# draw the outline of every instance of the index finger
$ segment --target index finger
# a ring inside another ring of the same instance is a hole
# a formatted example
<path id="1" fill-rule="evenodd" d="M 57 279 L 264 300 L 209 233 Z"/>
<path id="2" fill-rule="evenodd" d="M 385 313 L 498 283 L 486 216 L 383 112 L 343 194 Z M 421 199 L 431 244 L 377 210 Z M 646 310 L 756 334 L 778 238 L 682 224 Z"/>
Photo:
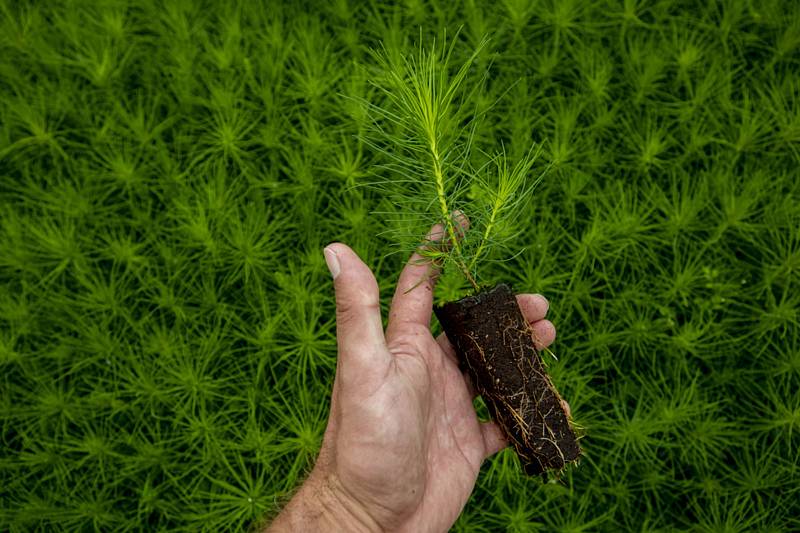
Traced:
<path id="1" fill-rule="evenodd" d="M 433 291 L 440 272 L 440 267 L 434 260 L 420 252 L 433 245 L 440 243 L 444 238 L 445 231 L 442 224 L 437 224 L 432 227 L 420 249 L 413 253 L 400 275 L 389 313 L 389 320 L 386 335 L 388 341 L 404 326 L 413 325 L 421 325 L 428 328 L 432 317 Z M 463 231 L 468 227 L 468 221 L 463 214 L 457 212 L 453 215 Z"/>

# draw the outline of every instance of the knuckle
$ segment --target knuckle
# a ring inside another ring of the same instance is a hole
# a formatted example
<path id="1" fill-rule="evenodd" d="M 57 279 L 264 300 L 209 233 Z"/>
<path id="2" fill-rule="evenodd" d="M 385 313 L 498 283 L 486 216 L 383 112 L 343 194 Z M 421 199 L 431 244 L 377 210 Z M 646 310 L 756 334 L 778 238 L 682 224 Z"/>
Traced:
<path id="1" fill-rule="evenodd" d="M 415 353 L 426 352 L 439 347 L 427 328 L 415 323 L 404 323 L 401 330 L 393 338 L 391 342 L 391 351 L 396 354 L 404 353 L 408 354 Z"/>
<path id="2" fill-rule="evenodd" d="M 380 305 L 376 294 L 372 291 L 368 289 L 364 290 L 363 289 L 347 295 L 338 297 L 336 303 L 336 309 L 337 319 L 343 323 L 360 321 L 365 316 L 380 310 Z"/>

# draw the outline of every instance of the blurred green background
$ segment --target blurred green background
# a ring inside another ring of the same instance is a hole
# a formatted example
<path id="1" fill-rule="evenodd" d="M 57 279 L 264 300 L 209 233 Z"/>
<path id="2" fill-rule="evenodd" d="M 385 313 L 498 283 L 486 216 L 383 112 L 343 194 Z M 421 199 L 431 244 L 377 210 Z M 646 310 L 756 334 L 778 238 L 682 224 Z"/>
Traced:
<path id="1" fill-rule="evenodd" d="M 472 103 L 489 110 L 476 133 L 476 147 L 520 155 L 535 141 L 553 166 L 515 228 L 507 228 L 519 256 L 489 265 L 485 278 L 547 295 L 558 334 L 550 370 L 577 423 L 586 428 L 584 460 L 554 484 L 523 476 L 513 452 L 506 451 L 487 462 L 455 531 L 800 531 L 800 344 L 797 312 L 800 305 L 800 3 L 789 1 L 602 1 L 554 0 L 353 2 L 67 1 L 46 2 L 0 1 L 0 531 L 242 530 L 278 509 L 312 465 L 325 423 L 336 355 L 331 283 L 320 250 L 333 239 L 351 244 L 378 274 L 386 304 L 404 256 L 387 254 L 385 202 L 374 190 L 358 187 L 386 162 L 360 139 L 369 121 L 356 98 L 380 98 L 368 81 L 375 73 L 370 47 L 403 52 L 457 30 L 456 60 L 464 60 L 485 34 L 491 38 L 470 75 L 476 80 L 488 71 L 485 89 Z M 441 294 L 455 293 L 460 281 L 444 276 Z"/>

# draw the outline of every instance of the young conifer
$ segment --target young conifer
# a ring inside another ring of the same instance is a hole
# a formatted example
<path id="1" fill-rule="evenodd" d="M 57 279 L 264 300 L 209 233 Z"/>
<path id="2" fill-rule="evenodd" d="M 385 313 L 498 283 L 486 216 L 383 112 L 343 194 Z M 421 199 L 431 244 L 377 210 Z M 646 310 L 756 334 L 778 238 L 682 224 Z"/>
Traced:
<path id="1" fill-rule="evenodd" d="M 513 227 L 524 203 L 530 200 L 532 192 L 545 173 L 533 171 L 541 153 L 541 146 L 532 143 L 527 153 L 516 161 L 511 161 L 502 145 L 492 155 L 475 153 L 474 136 L 483 112 L 479 112 L 470 104 L 481 87 L 485 76 L 476 71 L 489 40 L 483 39 L 465 61 L 453 67 L 457 37 L 427 47 L 421 44 L 413 55 L 404 55 L 384 47 L 373 54 L 380 72 L 373 82 L 384 99 L 364 102 L 374 119 L 364 141 L 384 158 L 372 183 L 393 206 L 384 215 L 392 215 L 390 237 L 406 251 L 419 245 L 419 237 L 437 222 L 445 229 L 441 245 L 422 247 L 424 257 L 446 268 L 456 268 L 476 291 L 480 287 L 479 265 L 490 259 L 495 250 L 507 243 L 509 232 L 500 230 Z M 470 232 L 463 232 L 458 212 L 470 220 Z"/>

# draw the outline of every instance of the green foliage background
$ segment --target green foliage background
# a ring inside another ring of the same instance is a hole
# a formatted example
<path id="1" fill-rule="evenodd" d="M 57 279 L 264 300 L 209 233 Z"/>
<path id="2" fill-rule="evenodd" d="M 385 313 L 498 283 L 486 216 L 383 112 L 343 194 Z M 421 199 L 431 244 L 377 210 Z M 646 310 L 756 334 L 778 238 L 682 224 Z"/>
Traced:
<path id="1" fill-rule="evenodd" d="M 276 509 L 304 476 L 321 441 L 336 355 L 331 284 L 320 249 L 334 239 L 351 244 L 376 271 L 387 303 L 404 255 L 387 255 L 385 204 L 376 192 L 356 186 L 385 162 L 358 139 L 368 122 L 357 99 L 378 97 L 368 82 L 373 65 L 367 51 L 383 41 L 390 52 L 413 51 L 418 39 L 459 33 L 456 58 L 464 60 L 485 33 L 491 38 L 470 75 L 476 79 L 489 69 L 485 94 L 473 98 L 478 108 L 497 101 L 476 133 L 476 146 L 520 156 L 532 142 L 544 142 L 543 161 L 554 165 L 515 227 L 506 228 L 513 249 L 525 249 L 511 261 L 491 263 L 484 276 L 548 296 L 558 333 L 551 373 L 585 433 L 585 459 L 557 484 L 523 477 L 510 450 L 488 461 L 455 531 L 784 531 L 800 529 L 799 461 L 800 425 L 800 179 L 800 4 L 792 1 L 604 1 L 554 0 L 354 2 L 154 1 L 44 2 L 1 0 L 0 22 L 0 530 L 240 530 Z M 461 290 L 458 277 L 444 277 L 438 294 L 445 299 Z"/>

